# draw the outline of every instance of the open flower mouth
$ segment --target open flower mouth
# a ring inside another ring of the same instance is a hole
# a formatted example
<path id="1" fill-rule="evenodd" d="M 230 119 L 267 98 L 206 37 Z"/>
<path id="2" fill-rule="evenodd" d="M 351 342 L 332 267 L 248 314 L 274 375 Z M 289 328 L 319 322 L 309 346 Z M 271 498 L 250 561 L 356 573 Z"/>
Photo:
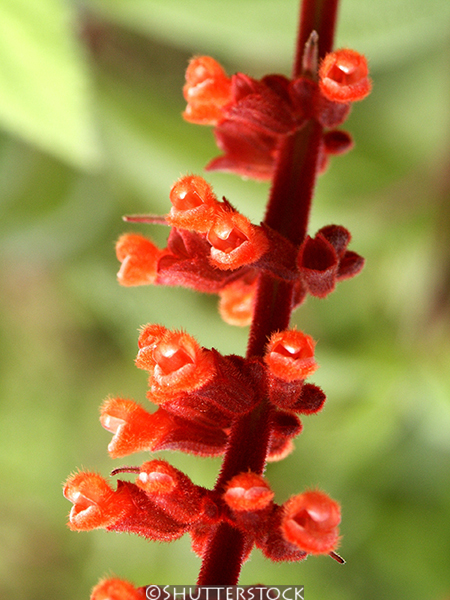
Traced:
<path id="1" fill-rule="evenodd" d="M 342 85 L 350 85 L 357 82 L 361 79 L 361 75 L 360 70 L 356 68 L 352 65 L 339 64 L 335 64 L 328 73 L 328 77 L 333 80 Z"/>
<path id="2" fill-rule="evenodd" d="M 274 353 L 284 357 L 289 358 L 293 360 L 305 358 L 311 358 L 310 354 L 309 357 L 303 348 L 298 348 L 291 346 L 281 344 L 277 344 L 272 351 Z"/>
<path id="3" fill-rule="evenodd" d="M 248 237 L 237 227 L 234 227 L 229 230 L 224 232 L 215 232 L 211 229 L 208 234 L 207 238 L 210 244 L 217 250 L 228 254 L 241 246 L 245 242 L 249 241 Z"/>
<path id="4" fill-rule="evenodd" d="M 103 414 L 100 418 L 101 425 L 108 431 L 114 434 L 120 433 L 120 428 L 125 425 L 126 421 L 108 414 Z"/>
<path id="5" fill-rule="evenodd" d="M 159 346 L 154 352 L 154 357 L 157 364 L 155 368 L 155 371 L 159 370 L 164 377 L 178 371 L 189 365 L 194 365 L 194 360 L 188 351 L 180 347 L 167 346 L 167 347 Z"/>
<path id="6" fill-rule="evenodd" d="M 87 514 L 86 511 L 92 512 L 99 508 L 96 502 L 85 495 L 78 491 L 74 491 L 68 498 L 74 504 L 70 512 L 70 519 L 73 520 L 83 514 Z"/>

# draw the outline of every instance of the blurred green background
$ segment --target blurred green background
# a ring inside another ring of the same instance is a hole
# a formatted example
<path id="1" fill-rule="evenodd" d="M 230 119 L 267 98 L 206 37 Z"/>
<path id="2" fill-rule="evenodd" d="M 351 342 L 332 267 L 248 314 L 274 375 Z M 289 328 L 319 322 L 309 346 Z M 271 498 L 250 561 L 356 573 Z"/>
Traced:
<path id="1" fill-rule="evenodd" d="M 77 466 L 107 474 L 121 464 L 140 464 L 147 455 L 113 462 L 105 450 L 111 437 L 98 423 L 98 407 L 108 394 L 121 394 L 145 403 L 146 377 L 134 365 L 138 327 L 150 321 L 185 328 L 203 344 L 229 354 L 245 352 L 247 332 L 221 323 L 214 298 L 179 289 L 147 288 L 125 289 L 117 286 L 114 242 L 123 230 L 142 231 L 163 244 L 167 232 L 160 228 L 124 225 L 122 214 L 168 211 L 168 190 L 180 173 L 197 172 L 217 153 L 211 130 L 184 123 L 181 89 L 187 60 L 192 54 L 212 54 L 231 72 L 240 70 L 257 77 L 274 70 L 289 75 L 298 11 L 296 0 L 0 0 L 0 256 L 2 273 L 0 299 L 0 467 L 0 597 L 6 600 L 86 599 L 99 577 L 112 572 L 137 583 L 186 584 L 195 582 L 200 562 L 190 551 L 188 537 L 168 546 L 102 531 L 75 534 L 65 527 L 70 504 L 62 497 L 61 484 Z M 274 565 L 255 551 L 242 572 L 242 583 L 303 584 L 310 600 L 445 599 L 450 597 L 450 208 L 450 3 L 446 0 L 343 0 L 337 42 L 368 54 L 374 81 L 373 95 L 355 107 L 347 125 L 356 140 L 356 150 L 335 160 L 318 186 L 310 231 L 331 223 L 346 225 L 353 233 L 352 248 L 366 257 L 367 265 L 360 277 L 343 283 L 327 301 L 310 300 L 295 313 L 295 323 L 318 340 L 317 353 L 321 368 L 313 380 L 324 388 L 329 399 L 322 414 L 304 419 L 304 433 L 296 440 L 296 451 L 282 462 L 269 465 L 267 472 L 279 502 L 309 486 L 319 486 L 343 504 L 341 552 L 348 562 L 342 567 L 327 557 L 310 558 L 304 563 Z M 208 176 L 219 196 L 225 195 L 246 215 L 259 221 L 269 187 L 222 174 Z M 220 462 L 173 454 L 168 460 L 188 473 L 196 483 L 212 487 Z"/>

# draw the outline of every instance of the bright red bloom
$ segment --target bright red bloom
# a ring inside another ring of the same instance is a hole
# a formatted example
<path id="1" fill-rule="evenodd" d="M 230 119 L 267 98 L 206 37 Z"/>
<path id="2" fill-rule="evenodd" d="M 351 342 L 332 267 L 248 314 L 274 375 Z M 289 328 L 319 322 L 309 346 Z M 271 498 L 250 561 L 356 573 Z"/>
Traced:
<path id="1" fill-rule="evenodd" d="M 69 526 L 72 530 L 83 531 L 109 527 L 121 518 L 129 510 L 130 500 L 126 494 L 122 494 L 113 491 L 105 479 L 97 473 L 87 472 L 79 472 L 69 477 L 64 487 L 64 496 L 73 503 L 69 518 Z"/>
<path id="2" fill-rule="evenodd" d="M 109 455 L 113 458 L 117 458 L 141 451 L 154 451 L 166 449 L 175 449 L 203 456 L 216 456 L 223 453 L 226 442 L 226 435 L 221 429 L 194 422 L 169 413 L 161 407 L 154 413 L 148 413 L 138 404 L 131 400 L 119 398 L 112 398 L 105 401 L 101 409 L 100 421 L 103 427 L 114 434 L 112 440 L 108 446 Z"/>
<path id="3" fill-rule="evenodd" d="M 145 588 L 136 589 L 130 582 L 114 577 L 110 578 L 102 579 L 93 589 L 89 600 L 145 600 L 146 597 Z"/>
<path id="4" fill-rule="evenodd" d="M 296 330 L 277 332 L 272 335 L 267 346 L 266 353 L 264 359 L 272 374 L 281 379 L 288 381 L 299 380 L 303 380 L 315 372 L 318 366 L 314 358 L 314 351 L 315 343 L 310 336 Z"/>
<path id="5" fill-rule="evenodd" d="M 325 56 L 319 68 L 319 81 L 320 89 L 323 95 L 330 100 L 337 102 L 344 103 L 358 101 L 363 99 L 371 92 L 371 82 L 368 76 L 368 66 L 366 58 L 354 50 L 346 49 L 341 49 L 330 53 Z"/>
<path id="6" fill-rule="evenodd" d="M 336 549 L 339 539 L 339 533 L 338 528 L 341 518 L 339 505 L 322 492 L 318 491 L 309 491 L 294 497 L 285 503 L 281 527 L 285 539 L 309 554 L 327 554 Z"/>
<path id="7" fill-rule="evenodd" d="M 227 77 L 225 72 L 219 63 L 210 57 L 206 56 L 194 57 L 190 62 L 186 72 L 186 83 L 183 89 L 183 93 L 188 104 L 183 116 L 186 120 L 194 123 L 212 125 L 216 124 L 222 115 L 221 108 L 231 100 L 231 80 Z"/>

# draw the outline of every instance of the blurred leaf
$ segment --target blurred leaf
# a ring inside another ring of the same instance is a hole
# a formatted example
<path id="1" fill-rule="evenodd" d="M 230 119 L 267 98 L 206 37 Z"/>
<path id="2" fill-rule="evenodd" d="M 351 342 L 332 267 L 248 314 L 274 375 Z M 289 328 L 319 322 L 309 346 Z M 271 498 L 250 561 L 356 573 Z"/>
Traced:
<path id="1" fill-rule="evenodd" d="M 268 68 L 281 64 L 288 68 L 291 63 L 294 46 L 294 38 L 299 4 L 297 0 L 285 0 L 281 3 L 270 0 L 225 0 L 212 2 L 208 0 L 196 0 L 195 4 L 181 0 L 91 0 L 91 5 L 117 21 L 153 37 L 200 53 L 211 53 L 232 61 L 262 63 Z M 421 0 L 378 0 L 374 2 L 362 2 L 358 0 L 344 0 L 339 18 L 342 25 L 338 32 L 338 44 L 354 47 L 369 54 L 372 62 L 394 62 L 433 46 L 447 35 L 450 18 L 450 3 L 446 0 L 430 0 L 425 3 Z"/>
<path id="2" fill-rule="evenodd" d="M 89 82 L 86 66 L 74 35 L 75 29 L 73 15 L 64 0 L 0 0 L 0 123 L 4 128 L 65 161 L 75 166 L 87 169 L 99 165 L 100 152 L 92 121 Z"/>

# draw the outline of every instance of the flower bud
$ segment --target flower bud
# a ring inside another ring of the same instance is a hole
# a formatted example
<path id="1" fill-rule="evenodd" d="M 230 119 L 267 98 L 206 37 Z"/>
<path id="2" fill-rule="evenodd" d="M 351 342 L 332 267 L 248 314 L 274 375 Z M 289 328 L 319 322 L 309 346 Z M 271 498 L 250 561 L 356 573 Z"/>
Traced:
<path id="1" fill-rule="evenodd" d="M 285 539 L 309 554 L 328 554 L 336 548 L 339 540 L 339 533 L 338 528 L 341 518 L 339 505 L 322 492 L 318 491 L 309 491 L 292 498 L 285 503 L 281 526 L 282 533 Z"/>
<path id="2" fill-rule="evenodd" d="M 207 56 L 194 57 L 190 62 L 186 72 L 186 83 L 183 88 L 183 94 L 188 104 L 183 115 L 184 119 L 190 122 L 207 125 L 215 125 L 222 117 L 222 107 L 231 101 L 231 79 L 226 74 L 221 65 L 212 58 Z"/>
<path id="3" fill-rule="evenodd" d="M 274 496 L 274 492 L 270 488 L 268 484 L 263 477 L 254 473 L 249 472 L 247 473 L 242 473 L 234 477 L 228 482 L 226 491 L 223 498 L 228 506 L 234 511 L 255 511 L 264 509 L 270 504 Z"/>
<path id="4" fill-rule="evenodd" d="M 277 332 L 272 335 L 268 343 L 264 360 L 271 374 L 286 381 L 303 380 L 315 372 L 318 366 L 314 358 L 314 351 L 315 343 L 312 337 L 296 330 L 286 330 L 288 331 Z"/>
<path id="5" fill-rule="evenodd" d="M 183 229 L 190 229 L 202 233 L 206 233 L 211 226 L 214 216 L 220 209 L 221 205 L 213 191 L 211 186 L 201 177 L 193 175 L 189 175 L 181 178 L 174 184 L 170 192 L 170 198 L 172 205 L 170 212 L 166 220 L 172 226 Z"/>
<path id="6" fill-rule="evenodd" d="M 244 216 L 236 212 L 224 211 L 217 215 L 214 223 L 207 235 L 207 239 L 211 246 L 211 251 L 210 260 L 212 264 L 220 269 L 227 270 L 234 270 L 242 266 L 250 264 L 256 261 L 265 253 L 269 246 L 267 238 L 264 232 L 261 228 L 254 225 Z"/>
<path id="7" fill-rule="evenodd" d="M 347 49 L 341 49 L 330 53 L 325 56 L 319 68 L 319 84 L 322 94 L 328 99 L 337 102 L 343 103 L 352 102 L 364 99 L 370 93 L 371 87 L 371 82 L 368 76 L 368 66 L 366 58 L 362 55 L 353 50 Z"/>
<path id="8" fill-rule="evenodd" d="M 171 517 L 180 523 L 190 524 L 199 519 L 203 513 L 205 489 L 195 485 L 187 475 L 163 460 L 153 460 L 144 463 L 140 468 L 140 472 L 136 480 L 136 485 L 146 493 L 152 501 L 164 510 Z"/>

